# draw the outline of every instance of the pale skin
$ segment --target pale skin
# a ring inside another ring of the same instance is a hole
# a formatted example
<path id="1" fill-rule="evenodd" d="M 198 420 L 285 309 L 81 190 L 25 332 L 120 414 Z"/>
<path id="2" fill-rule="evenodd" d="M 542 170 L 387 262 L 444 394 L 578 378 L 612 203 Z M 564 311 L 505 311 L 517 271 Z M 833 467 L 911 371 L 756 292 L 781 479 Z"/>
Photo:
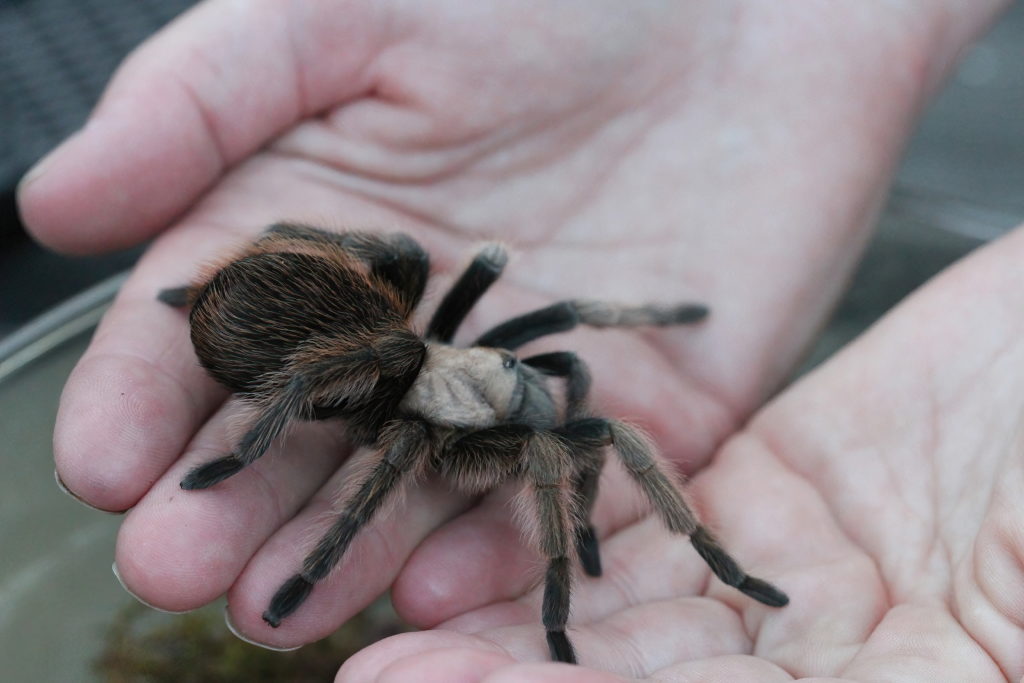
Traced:
<path id="1" fill-rule="evenodd" d="M 649 681 L 694 682 L 821 680 L 874 681 L 1018 681 L 1024 674 L 1024 380 L 1024 228 L 964 260 L 909 299 L 839 355 L 776 398 L 724 445 L 713 462 L 693 479 L 692 493 L 699 506 L 756 570 L 770 576 L 792 599 L 787 608 L 772 610 L 745 600 L 714 580 L 692 552 L 622 496 L 621 473 L 609 473 L 607 494 L 599 503 L 604 529 L 615 529 L 603 541 L 608 571 L 600 580 L 579 579 L 571 630 L 583 667 L 541 663 L 545 648 L 532 623 L 540 595 L 526 583 L 527 566 L 491 556 L 479 570 L 490 582 L 451 607 L 435 600 L 443 621 L 436 630 L 397 636 L 370 647 L 342 666 L 337 682 L 468 681 L 543 683 Z M 436 567 L 472 547 L 495 511 L 469 513 L 420 546 L 396 592 L 404 598 L 415 578 L 452 594 L 459 579 Z"/>
<path id="2" fill-rule="evenodd" d="M 354 542 L 349 558 L 291 619 L 272 630 L 259 618 L 270 596 L 304 554 L 346 474 L 343 438 L 333 425 L 303 427 L 256 465 L 209 491 L 182 493 L 177 484 L 188 468 L 227 452 L 238 434 L 223 392 L 195 363 L 183 315 L 154 301 L 157 290 L 187 281 L 207 262 L 281 218 L 332 226 L 406 230 L 428 248 L 443 282 L 479 239 L 506 239 L 519 253 L 467 326 L 467 337 L 519 312 L 579 294 L 632 302 L 700 299 L 713 309 L 708 321 L 692 329 L 640 333 L 583 331 L 552 340 L 552 348 L 570 347 L 588 359 L 595 377 L 595 400 L 609 413 L 644 423 L 670 458 L 687 471 L 699 471 L 784 377 L 824 317 L 854 262 L 915 115 L 957 54 L 1004 3 L 897 2 L 882 17 L 862 4 L 749 2 L 649 3 L 623 10 L 620 3 L 432 3 L 429 11 L 383 3 L 207 2 L 138 50 L 115 78 L 92 120 L 22 185 L 18 199 L 27 225 L 44 243 L 73 252 L 100 251 L 156 237 L 65 387 L 55 433 L 56 469 L 69 489 L 91 506 L 128 513 L 118 540 L 116 564 L 127 587 L 146 602 L 170 610 L 192 609 L 227 591 L 234 627 L 248 638 L 275 647 L 293 647 L 327 634 L 393 583 L 396 606 L 414 624 L 429 626 L 522 594 L 536 558 L 513 540 L 503 491 L 475 506 L 428 480 Z M 709 639 L 789 668 L 822 631 L 805 625 L 818 618 L 845 628 L 828 647 L 837 662 L 872 618 L 853 614 L 898 587 L 895 576 L 834 580 L 832 599 L 812 589 L 816 564 L 785 544 L 818 532 L 795 490 L 810 501 L 886 492 L 863 471 L 849 473 L 857 487 L 831 490 L 806 475 L 737 495 L 728 478 L 774 481 L 781 466 L 758 435 L 733 439 L 698 482 L 698 497 L 738 559 L 789 591 L 793 603 L 781 617 L 791 648 L 734 639 L 740 630 L 728 605 L 764 615 L 725 591 L 698 621 Z M 612 557 L 634 531 L 628 505 L 605 494 L 598 502 L 597 525 Z M 530 641 L 501 660 L 475 640 L 457 642 L 462 662 L 541 658 L 542 631 L 535 625 Z M 615 580 L 580 588 L 573 619 L 585 621 L 621 612 L 624 603 L 597 604 L 599 591 L 615 592 Z M 691 557 L 666 595 L 630 594 L 637 604 L 703 590 L 704 567 Z M 839 524 L 853 567 L 870 566 L 872 537 L 848 537 L 852 526 L 820 509 L 821 524 Z M 774 438 L 807 442 L 828 420 L 788 429 L 783 415 Z M 790 521 L 756 539 L 766 514 L 735 516 L 756 505 Z M 584 635 L 581 660 L 602 670 L 615 668 Z M 815 467 L 819 475 L 841 465 L 838 448 Z M 666 567 L 656 554 L 623 553 L 633 561 Z M 853 422 L 865 416 L 838 402 L 835 414 Z M 527 624 L 533 605 L 507 622 Z M 996 470 L 970 469 L 971 477 L 995 477 Z M 968 546 L 978 529 L 956 529 Z"/>

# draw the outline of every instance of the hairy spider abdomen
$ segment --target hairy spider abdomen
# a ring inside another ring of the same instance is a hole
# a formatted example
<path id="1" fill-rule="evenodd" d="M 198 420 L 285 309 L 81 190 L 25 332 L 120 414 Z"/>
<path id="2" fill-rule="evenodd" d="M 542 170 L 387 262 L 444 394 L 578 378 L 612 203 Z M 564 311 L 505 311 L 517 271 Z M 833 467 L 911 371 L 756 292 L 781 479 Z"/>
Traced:
<path id="1" fill-rule="evenodd" d="M 372 280 L 368 274 L 341 251 L 327 256 L 287 252 L 252 254 L 232 262 L 217 272 L 199 293 L 191 313 L 192 340 L 200 361 L 218 381 L 236 392 L 252 392 L 260 390 L 270 374 L 281 371 L 298 352 L 330 357 L 332 340 L 337 340 L 340 350 L 377 339 L 391 332 L 408 329 L 397 298 L 388 286 Z"/>

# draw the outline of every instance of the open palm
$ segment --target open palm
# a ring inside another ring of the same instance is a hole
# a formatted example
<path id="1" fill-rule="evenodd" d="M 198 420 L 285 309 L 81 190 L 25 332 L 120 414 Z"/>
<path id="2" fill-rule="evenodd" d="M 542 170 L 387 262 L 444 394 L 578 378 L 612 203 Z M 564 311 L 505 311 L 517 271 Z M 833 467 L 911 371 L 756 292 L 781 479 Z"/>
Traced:
<path id="1" fill-rule="evenodd" d="M 646 334 L 578 333 L 570 343 L 593 365 L 599 406 L 646 425 L 671 457 L 690 470 L 700 466 L 785 374 L 834 298 L 858 250 L 906 129 L 953 47 L 937 48 L 911 12 L 882 18 L 864 10 L 787 9 L 771 2 L 596 4 L 566 1 L 557 3 L 322 3 L 205 3 L 137 52 L 114 80 L 92 120 L 20 188 L 24 219 L 41 239 L 64 249 L 84 251 L 124 246 L 159 235 L 119 296 L 65 389 L 54 439 L 58 473 L 73 493 L 108 511 L 132 508 L 118 537 L 117 566 L 127 587 L 153 605 L 177 611 L 204 604 L 227 590 L 236 628 L 255 640 L 285 648 L 324 635 L 390 585 L 419 541 L 470 505 L 429 481 L 359 539 L 342 567 L 282 628 L 271 631 L 259 617 L 275 587 L 291 573 L 334 504 L 348 452 L 336 424 L 303 425 L 261 463 L 210 491 L 184 494 L 177 485 L 187 468 L 229 451 L 239 433 L 235 408 L 196 364 L 183 316 L 154 302 L 157 290 L 192 278 L 198 267 L 282 217 L 338 228 L 404 229 L 428 247 L 442 283 L 476 240 L 506 239 L 519 255 L 467 326 L 478 329 L 538 305 L 576 295 L 636 302 L 698 299 L 712 306 L 712 319 L 698 328 Z M 810 54 L 817 65 L 793 78 L 793 67 Z M 921 58 L 935 54 L 936 65 L 922 75 Z"/>
<path id="2" fill-rule="evenodd" d="M 1018 267 L 1024 255 L 1023 229 L 941 276 L 841 354 L 766 406 L 743 432 L 733 437 L 691 485 L 694 497 L 741 558 L 790 593 L 791 605 L 774 611 L 743 597 L 712 578 L 689 545 L 667 535 L 653 518 L 635 519 L 635 506 L 621 495 L 622 485 L 606 486 L 601 506 L 604 526 L 612 532 L 604 544 L 607 574 L 599 579 L 580 578 L 569 628 L 584 667 L 519 663 L 545 659 L 544 640 L 534 621 L 540 595 L 527 589 L 537 572 L 490 557 L 453 579 L 428 560 L 468 551 L 452 530 L 442 531 L 419 548 L 398 583 L 396 602 L 412 614 L 432 608 L 447 621 L 434 631 L 397 636 L 363 651 L 342 668 L 337 681 L 404 681 L 454 681 L 606 682 L 637 679 L 680 682 L 777 681 L 824 677 L 854 681 L 996 681 L 1021 679 L 1024 641 L 1024 463 L 1021 425 L 1024 414 L 1024 279 Z M 429 598 L 411 589 L 417 584 L 435 587 Z M 459 522 L 464 537 L 472 533 L 469 515 Z"/>

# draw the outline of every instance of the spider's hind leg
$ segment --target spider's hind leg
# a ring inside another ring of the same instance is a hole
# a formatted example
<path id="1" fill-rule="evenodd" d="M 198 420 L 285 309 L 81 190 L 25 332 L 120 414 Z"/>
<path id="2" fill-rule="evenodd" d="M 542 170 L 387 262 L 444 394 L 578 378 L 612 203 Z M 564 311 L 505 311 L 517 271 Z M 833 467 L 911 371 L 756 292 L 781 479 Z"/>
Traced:
<path id="1" fill-rule="evenodd" d="M 604 463 L 603 455 L 600 450 L 586 452 L 577 452 L 577 458 L 582 456 L 591 461 L 573 479 L 573 486 L 581 512 L 581 523 L 577 524 L 575 531 L 576 552 L 584 572 L 590 577 L 601 577 L 602 571 L 598 538 L 594 527 L 590 520 L 597 492 L 600 473 Z"/>
<path id="2" fill-rule="evenodd" d="M 191 306 L 198 294 L 198 288 L 188 285 L 166 288 L 159 291 L 156 298 L 164 304 L 177 308 L 182 308 Z"/>
<path id="3" fill-rule="evenodd" d="M 429 429 L 424 423 L 413 421 L 395 423 L 381 438 L 386 445 L 377 455 L 376 463 L 356 490 L 345 503 L 339 517 L 304 560 L 302 570 L 285 581 L 277 590 L 262 617 L 274 629 L 304 602 L 315 584 L 327 577 L 340 560 L 358 531 L 368 523 L 411 472 L 428 460 L 431 441 Z"/>
<path id="4" fill-rule="evenodd" d="M 417 242 L 403 233 L 378 234 L 358 231 L 341 232 L 337 233 L 296 223 L 278 223 L 267 228 L 255 244 L 259 245 L 277 241 L 288 243 L 302 242 L 327 243 L 345 250 L 369 266 L 371 272 L 380 279 L 392 285 L 401 298 L 407 313 L 412 311 L 418 304 L 423 294 L 429 274 L 429 256 Z"/>
<path id="5" fill-rule="evenodd" d="M 357 401 L 366 398 L 375 390 L 381 377 L 400 378 L 418 370 L 425 350 L 419 338 L 406 330 L 395 330 L 391 334 L 376 338 L 372 344 L 356 347 L 344 353 L 322 355 L 314 351 L 310 357 L 295 361 L 283 374 L 290 375 L 273 394 L 269 402 L 262 406 L 256 420 L 232 454 L 193 468 L 181 482 L 181 487 L 186 490 L 207 488 L 235 474 L 261 457 L 290 422 L 296 419 L 317 417 L 313 406 L 319 404 L 336 405 L 345 400 Z"/>

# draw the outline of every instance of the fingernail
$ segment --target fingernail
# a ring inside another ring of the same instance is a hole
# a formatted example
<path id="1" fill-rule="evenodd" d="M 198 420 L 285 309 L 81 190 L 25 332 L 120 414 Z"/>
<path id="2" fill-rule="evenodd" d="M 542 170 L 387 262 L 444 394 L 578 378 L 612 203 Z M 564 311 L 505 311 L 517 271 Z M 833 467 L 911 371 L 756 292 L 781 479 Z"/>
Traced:
<path id="1" fill-rule="evenodd" d="M 18 182 L 16 192 L 19 193 L 29 185 L 34 182 L 46 172 L 59 152 L 66 147 L 69 142 L 80 135 L 85 129 L 91 127 L 96 120 L 93 116 L 83 127 L 72 133 L 54 148 L 33 165 Z"/>
<path id="2" fill-rule="evenodd" d="M 225 623 L 229 631 L 238 639 L 248 644 L 272 651 L 281 652 L 288 652 L 300 649 L 301 645 L 293 647 L 277 647 L 273 646 L 253 640 L 241 634 L 241 633 L 234 624 L 230 616 L 229 606 L 225 606 L 224 611 L 224 617 Z"/>
<path id="3" fill-rule="evenodd" d="M 18 182 L 16 192 L 19 194 L 30 184 L 43 175 L 51 163 L 55 152 L 59 147 L 47 154 L 33 166 L 29 170 Z"/>
<path id="4" fill-rule="evenodd" d="M 70 490 L 62 480 L 56 468 L 54 471 L 54 476 L 56 484 L 59 490 L 82 505 L 96 511 L 112 515 L 123 515 L 127 511 L 115 511 L 105 510 L 94 506 L 85 501 L 76 494 Z"/>
<path id="5" fill-rule="evenodd" d="M 192 609 L 177 611 L 168 610 L 154 606 L 141 598 L 129 589 L 128 589 L 120 575 L 115 562 L 112 565 L 112 571 L 119 584 L 128 594 L 140 603 L 149 608 L 155 611 L 168 614 L 184 614 L 193 611 Z"/>

